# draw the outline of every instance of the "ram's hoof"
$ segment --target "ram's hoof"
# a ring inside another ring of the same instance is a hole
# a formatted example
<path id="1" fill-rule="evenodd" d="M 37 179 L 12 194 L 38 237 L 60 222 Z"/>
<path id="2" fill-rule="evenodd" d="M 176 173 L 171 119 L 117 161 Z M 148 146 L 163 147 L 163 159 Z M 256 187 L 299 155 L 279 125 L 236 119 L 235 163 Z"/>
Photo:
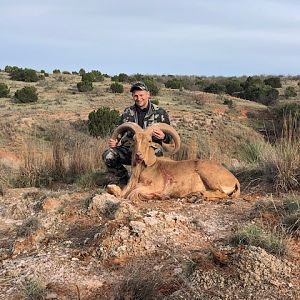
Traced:
<path id="1" fill-rule="evenodd" d="M 118 186 L 114 184 L 109 184 L 111 185 L 107 185 L 106 188 L 106 192 L 108 192 L 110 194 L 114 195 L 115 197 L 119 197 L 121 194 L 121 188 Z"/>

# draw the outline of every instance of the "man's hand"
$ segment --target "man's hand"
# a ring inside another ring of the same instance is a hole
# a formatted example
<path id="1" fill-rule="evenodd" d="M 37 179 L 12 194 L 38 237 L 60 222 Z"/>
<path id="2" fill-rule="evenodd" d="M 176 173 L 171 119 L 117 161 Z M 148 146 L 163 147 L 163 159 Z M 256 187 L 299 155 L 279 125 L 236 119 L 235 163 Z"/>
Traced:
<path id="1" fill-rule="evenodd" d="M 117 146 L 118 142 L 118 140 L 116 139 L 109 139 L 108 144 L 109 147 L 111 148 L 115 148 Z"/>
<path id="2" fill-rule="evenodd" d="M 165 134 L 164 133 L 161 129 L 157 128 L 156 127 L 153 131 L 152 136 L 160 140 L 163 140 L 165 138 Z"/>

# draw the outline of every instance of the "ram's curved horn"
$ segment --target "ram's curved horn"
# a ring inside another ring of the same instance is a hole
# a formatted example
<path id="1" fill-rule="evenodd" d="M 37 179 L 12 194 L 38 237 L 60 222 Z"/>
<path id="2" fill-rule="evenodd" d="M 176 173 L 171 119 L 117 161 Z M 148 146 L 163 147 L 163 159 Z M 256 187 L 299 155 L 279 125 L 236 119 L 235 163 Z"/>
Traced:
<path id="1" fill-rule="evenodd" d="M 181 142 L 180 137 L 176 131 L 173 127 L 165 123 L 155 123 L 145 129 L 146 132 L 152 132 L 155 127 L 157 127 L 163 131 L 163 132 L 172 136 L 174 144 L 174 147 L 171 146 L 171 144 L 167 144 L 163 143 L 163 148 L 171 154 L 173 154 L 179 151 Z"/>
<path id="2" fill-rule="evenodd" d="M 117 139 L 119 134 L 121 134 L 125 131 L 131 130 L 134 134 L 138 132 L 142 132 L 143 130 L 139 125 L 133 122 L 127 122 L 120 125 L 116 128 L 112 134 L 112 139 Z"/>

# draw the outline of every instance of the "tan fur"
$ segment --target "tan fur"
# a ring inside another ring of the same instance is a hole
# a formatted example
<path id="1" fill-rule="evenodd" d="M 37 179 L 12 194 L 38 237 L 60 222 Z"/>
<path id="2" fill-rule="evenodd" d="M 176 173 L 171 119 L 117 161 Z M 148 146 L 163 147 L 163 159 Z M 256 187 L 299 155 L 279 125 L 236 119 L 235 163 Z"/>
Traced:
<path id="1" fill-rule="evenodd" d="M 153 146 L 151 140 L 151 131 L 148 127 L 146 130 L 137 132 L 134 137 L 135 145 L 132 157 L 132 175 L 128 184 L 122 191 L 121 196 L 131 200 L 162 199 L 166 199 L 172 197 L 184 197 L 191 194 L 197 194 L 209 200 L 225 198 L 237 198 L 240 194 L 240 185 L 238 180 L 233 174 L 220 164 L 214 161 L 208 160 L 193 160 L 175 161 L 168 158 L 158 157 L 155 156 Z M 142 161 L 137 162 L 136 157 L 142 158 Z M 168 129 L 169 134 L 173 132 Z M 177 150 L 178 148 L 178 140 L 177 142 Z"/>

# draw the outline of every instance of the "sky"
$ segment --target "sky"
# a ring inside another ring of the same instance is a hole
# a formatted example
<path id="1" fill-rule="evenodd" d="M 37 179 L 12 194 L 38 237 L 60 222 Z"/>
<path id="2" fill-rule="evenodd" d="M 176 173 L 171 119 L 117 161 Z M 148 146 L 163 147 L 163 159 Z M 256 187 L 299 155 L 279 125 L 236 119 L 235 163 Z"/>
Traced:
<path id="1" fill-rule="evenodd" d="M 300 0 L 294 0 L 164 0 L 70 0 L 0 0 L 0 70 L 7 65 L 44 70 L 51 73 L 55 68 L 64 71 L 77 71 L 83 67 L 86 71 L 97 70 L 112 76 L 120 73 L 137 74 L 220 76 L 265 75 L 300 75 Z"/>

